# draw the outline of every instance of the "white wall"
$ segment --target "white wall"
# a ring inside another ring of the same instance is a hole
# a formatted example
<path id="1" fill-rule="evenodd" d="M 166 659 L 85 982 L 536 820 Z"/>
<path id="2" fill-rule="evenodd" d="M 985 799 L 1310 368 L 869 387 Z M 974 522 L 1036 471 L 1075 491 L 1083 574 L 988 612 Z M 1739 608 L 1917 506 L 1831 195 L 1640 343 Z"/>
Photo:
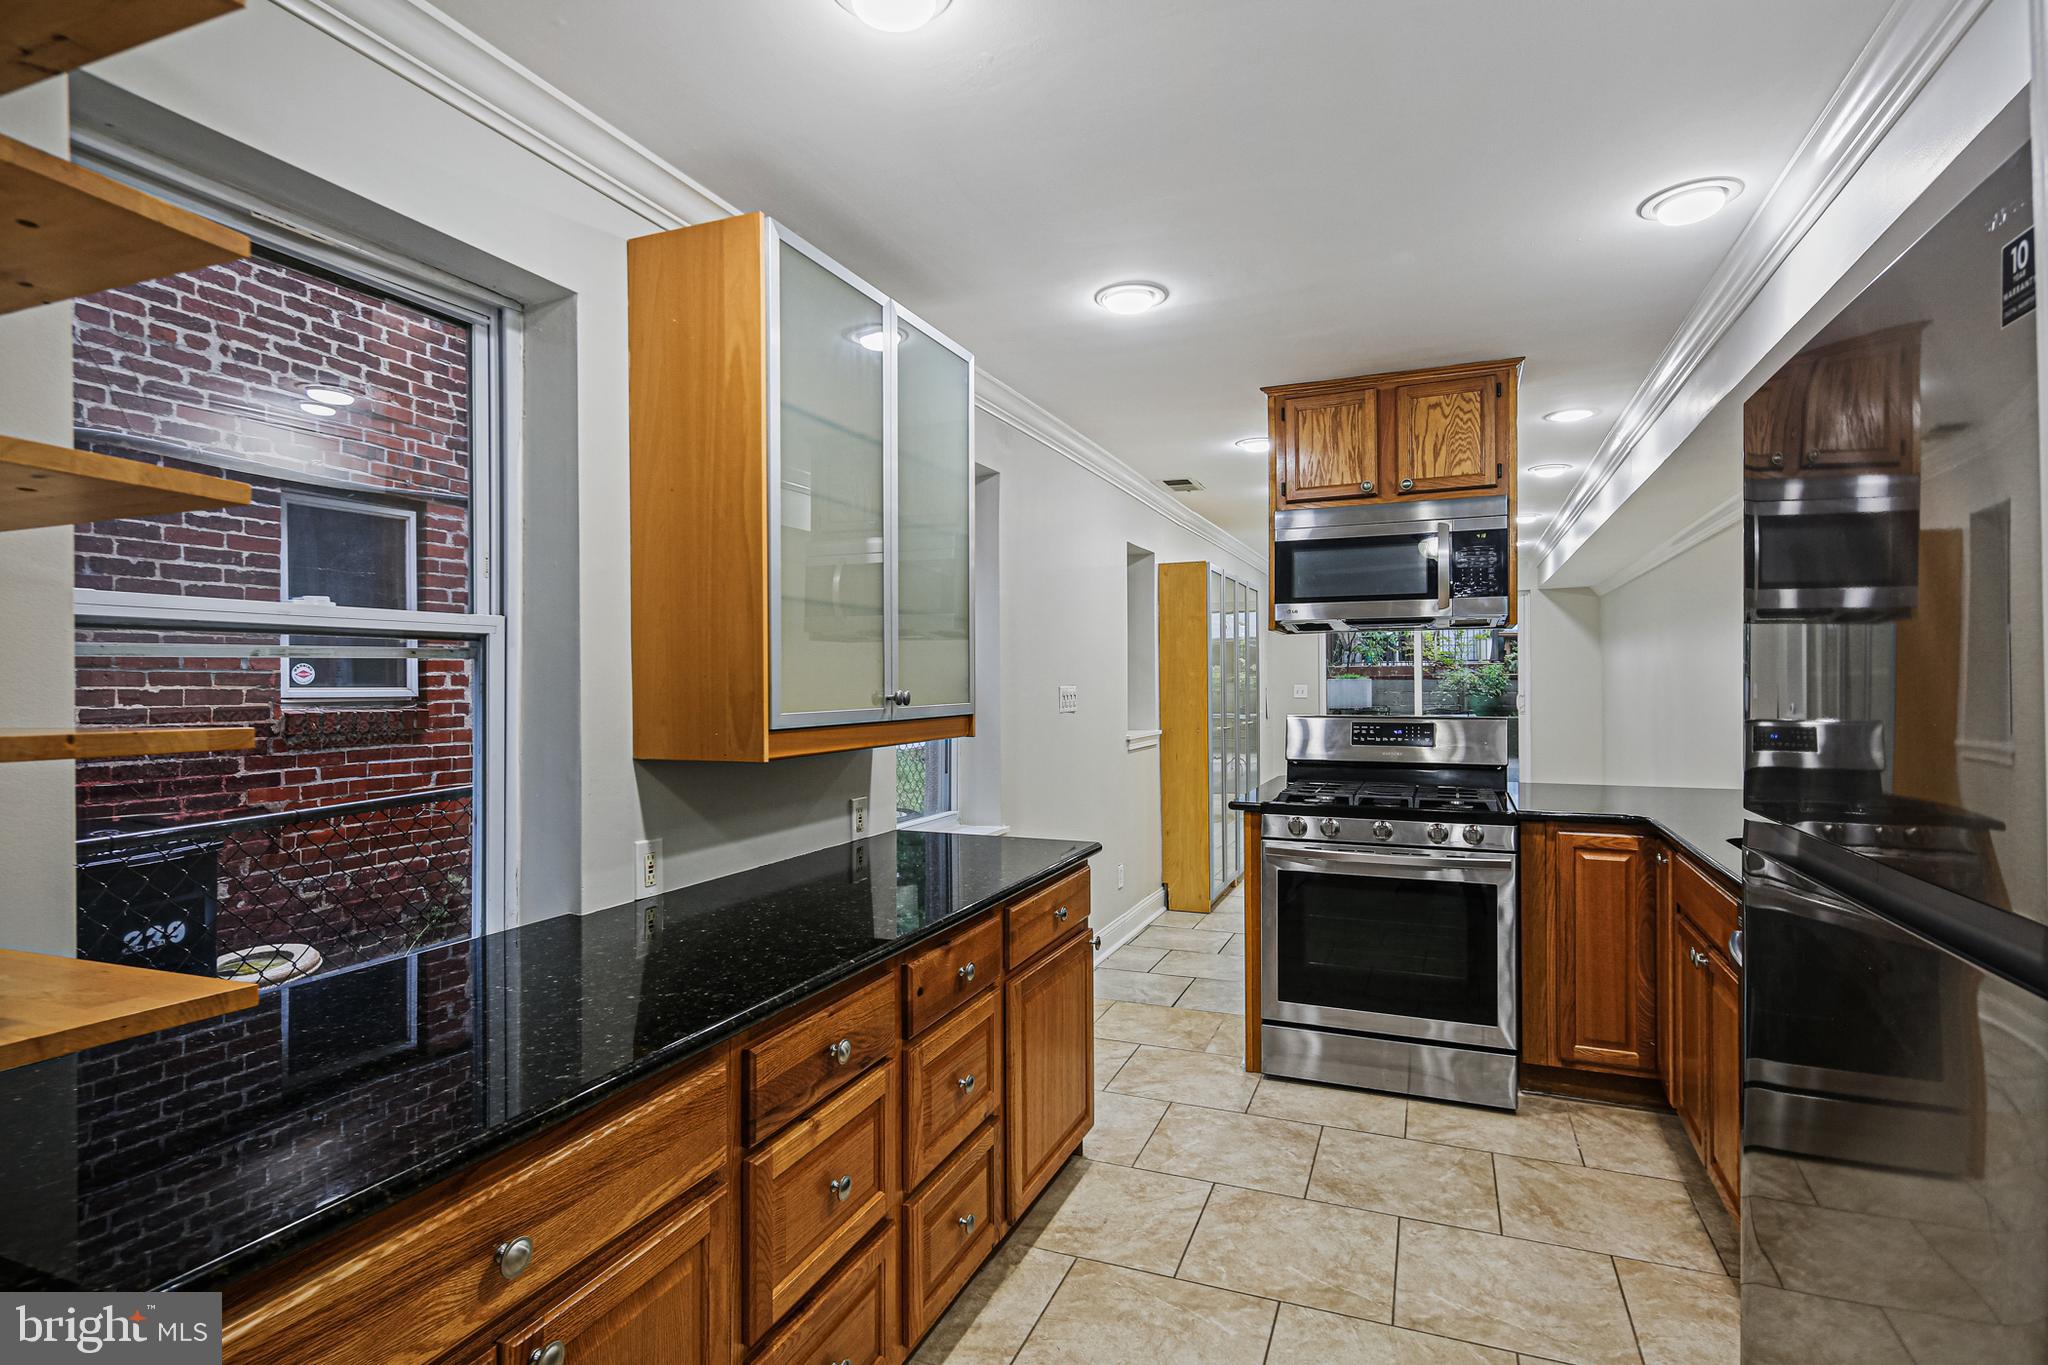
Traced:
<path id="1" fill-rule="evenodd" d="M 1523 592 L 1518 612 L 1523 703 L 1519 729 L 1520 775 L 1523 781 L 1597 784 L 1605 781 L 1604 681 L 1601 599 L 1587 590 L 1534 591 Z"/>

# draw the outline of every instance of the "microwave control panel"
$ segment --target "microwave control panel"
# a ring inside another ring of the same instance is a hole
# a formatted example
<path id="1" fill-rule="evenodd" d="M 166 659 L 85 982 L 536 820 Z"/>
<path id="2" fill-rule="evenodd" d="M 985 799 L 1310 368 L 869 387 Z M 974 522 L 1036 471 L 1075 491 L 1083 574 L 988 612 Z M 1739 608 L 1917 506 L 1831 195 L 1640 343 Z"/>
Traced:
<path id="1" fill-rule="evenodd" d="M 1508 595 L 1509 543 L 1506 529 L 1455 530 L 1452 534 L 1451 567 L 1451 595 L 1462 598 L 1500 598 Z"/>

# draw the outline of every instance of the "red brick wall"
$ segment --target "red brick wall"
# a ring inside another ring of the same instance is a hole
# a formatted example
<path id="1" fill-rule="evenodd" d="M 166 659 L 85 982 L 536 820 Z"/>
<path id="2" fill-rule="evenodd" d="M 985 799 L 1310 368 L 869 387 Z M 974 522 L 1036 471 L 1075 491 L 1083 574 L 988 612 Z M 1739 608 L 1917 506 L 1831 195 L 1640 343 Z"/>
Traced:
<path id="1" fill-rule="evenodd" d="M 337 480 L 378 503 L 416 511 L 419 609 L 468 611 L 469 343 L 467 327 L 275 260 L 252 259 L 94 295 L 74 307 L 74 417 L 88 449 L 243 479 L 256 490 L 250 507 L 81 526 L 75 543 L 78 586 L 196 598 L 282 599 L 281 500 L 297 474 L 327 481 L 308 490 L 329 497 Z M 80 658 L 77 703 L 84 724 L 254 724 L 258 745 L 241 753 L 79 764 L 79 830 L 159 827 L 246 813 L 287 810 L 471 781 L 473 667 L 465 661 L 421 661 L 418 700 L 330 704 L 281 698 L 279 660 L 208 656 L 219 635 L 81 632 L 81 640 L 166 639 L 194 642 L 187 657 Z M 275 835 L 241 836 L 223 850 L 220 950 L 282 940 L 309 942 L 345 962 L 409 944 L 420 906 L 469 885 L 469 820 L 434 822 L 429 839 L 403 810 L 377 821 L 355 821 L 345 841 L 318 827 L 295 826 Z M 359 400 L 324 418 L 300 410 L 308 386 L 343 388 Z M 218 454 L 258 463 L 277 478 L 208 462 Z"/>

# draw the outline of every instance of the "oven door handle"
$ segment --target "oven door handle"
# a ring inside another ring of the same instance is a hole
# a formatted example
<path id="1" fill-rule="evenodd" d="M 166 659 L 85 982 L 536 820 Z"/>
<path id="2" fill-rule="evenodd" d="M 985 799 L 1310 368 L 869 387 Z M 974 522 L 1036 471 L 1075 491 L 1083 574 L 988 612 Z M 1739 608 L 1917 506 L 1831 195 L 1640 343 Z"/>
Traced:
<path id="1" fill-rule="evenodd" d="M 1321 844 L 1305 843 L 1277 847 L 1271 844 L 1265 845 L 1264 856 L 1275 864 L 1300 870 L 1313 870 L 1333 862 L 1400 872 L 1452 871 L 1481 868 L 1513 868 L 1518 860 L 1514 854 L 1465 853 L 1452 851 L 1411 853 L 1376 849 L 1368 850 Z"/>

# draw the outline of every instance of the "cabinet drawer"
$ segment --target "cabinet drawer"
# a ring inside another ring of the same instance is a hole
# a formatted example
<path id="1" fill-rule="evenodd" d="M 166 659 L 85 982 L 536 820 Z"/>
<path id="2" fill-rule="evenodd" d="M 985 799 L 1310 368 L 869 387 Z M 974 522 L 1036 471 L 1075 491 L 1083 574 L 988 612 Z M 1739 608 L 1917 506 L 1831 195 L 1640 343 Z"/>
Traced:
<path id="1" fill-rule="evenodd" d="M 1000 1089 L 998 995 L 990 992 L 906 1049 L 904 1065 L 906 1188 L 914 1188 L 984 1120 L 994 1115 Z"/>
<path id="2" fill-rule="evenodd" d="M 1739 926 L 1740 902 L 1734 894 L 1684 856 L 1673 853 L 1671 857 L 1670 886 L 1675 910 L 1693 923 L 1707 938 L 1717 952 L 1726 956 L 1728 940 Z"/>
<path id="3" fill-rule="evenodd" d="M 1000 916 L 991 914 L 937 944 L 911 955 L 903 965 L 905 1020 L 906 1033 L 913 1037 L 965 1002 L 989 990 L 997 980 L 1001 963 L 1003 929 Z"/>
<path id="4" fill-rule="evenodd" d="M 802 1014 L 742 1049 L 746 1095 L 746 1141 L 750 1144 L 767 1139 L 822 1099 L 842 1089 L 873 1063 L 891 1056 L 898 1036 L 898 1011 L 893 977 L 884 976 L 826 1007 L 805 1009 Z"/>
<path id="5" fill-rule="evenodd" d="M 822 1284 L 814 1298 L 764 1345 L 752 1365 L 813 1365 L 819 1361 L 874 1365 L 889 1359 L 896 1349 L 899 1272 L 896 1229 L 892 1223 L 873 1236 Z"/>
<path id="6" fill-rule="evenodd" d="M 721 1168 L 734 1122 L 729 1063 L 723 1059 L 598 1108 L 546 1136 L 485 1163 L 330 1241 L 315 1261 L 293 1263 L 241 1294 L 230 1292 L 224 1336 L 226 1355 L 240 1365 L 383 1359 L 398 1329 L 409 1351 L 424 1359 L 453 1347 L 512 1309 L 531 1304 L 562 1276 Z M 501 1273 L 497 1248 L 521 1237 L 532 1243 L 531 1259 L 514 1279 Z"/>
<path id="7" fill-rule="evenodd" d="M 907 1290 L 907 1339 L 914 1342 L 928 1330 L 992 1250 L 1000 1233 L 996 1223 L 1001 1195 L 996 1124 L 987 1124 L 916 1194 L 905 1201 L 903 1220 Z"/>
<path id="8" fill-rule="evenodd" d="M 745 1314 L 747 1340 L 757 1340 L 796 1305 L 859 1241 L 885 1220 L 898 1194 L 895 1065 L 884 1062 L 795 1124 L 745 1162 L 748 1247 Z"/>
<path id="9" fill-rule="evenodd" d="M 1079 870 L 1009 906 L 1005 912 L 1007 963 L 1014 969 L 1064 935 L 1084 928 L 1089 918 L 1090 902 L 1090 872 L 1085 865 Z"/>

